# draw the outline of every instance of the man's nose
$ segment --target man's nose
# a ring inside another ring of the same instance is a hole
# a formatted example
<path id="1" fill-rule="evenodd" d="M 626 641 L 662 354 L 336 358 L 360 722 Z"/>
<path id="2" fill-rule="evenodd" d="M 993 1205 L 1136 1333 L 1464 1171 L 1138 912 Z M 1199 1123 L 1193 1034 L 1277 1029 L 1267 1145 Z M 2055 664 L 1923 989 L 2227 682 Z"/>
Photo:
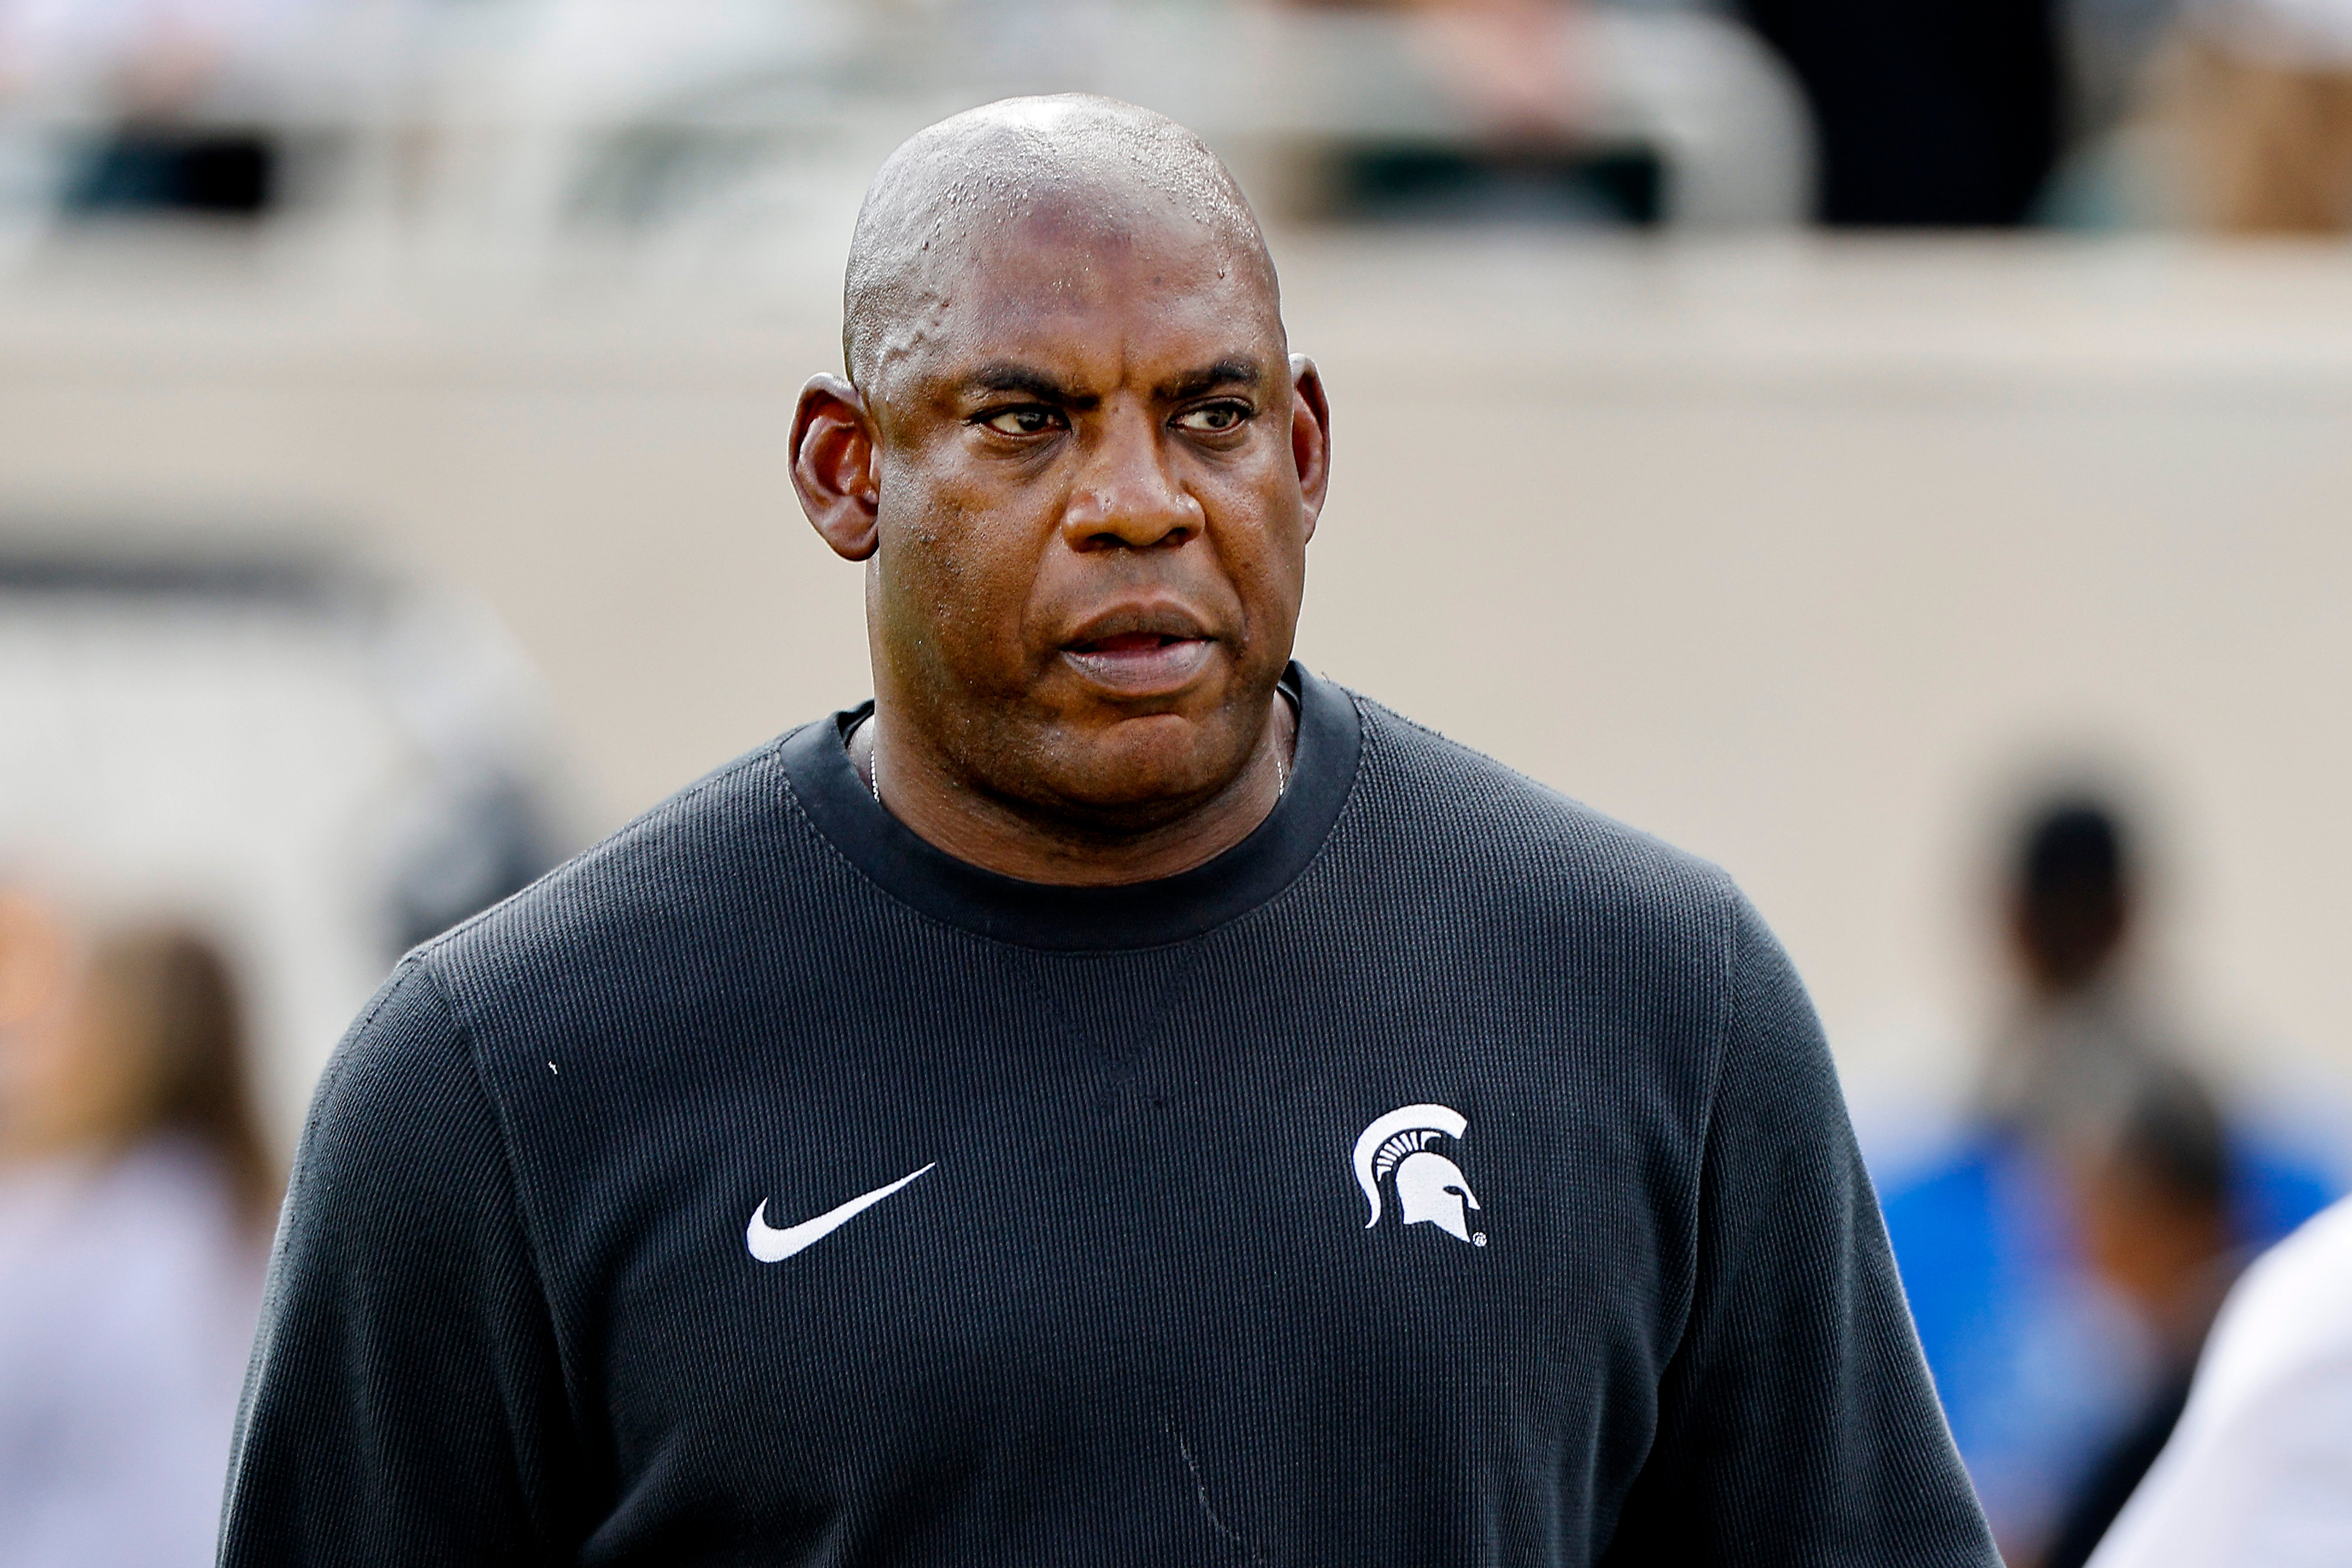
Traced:
<path id="1" fill-rule="evenodd" d="M 1118 410 L 1105 419 L 1074 487 L 1061 523 L 1066 542 L 1075 549 L 1177 547 L 1203 531 L 1205 512 L 1171 470 L 1156 417 L 1145 410 Z"/>

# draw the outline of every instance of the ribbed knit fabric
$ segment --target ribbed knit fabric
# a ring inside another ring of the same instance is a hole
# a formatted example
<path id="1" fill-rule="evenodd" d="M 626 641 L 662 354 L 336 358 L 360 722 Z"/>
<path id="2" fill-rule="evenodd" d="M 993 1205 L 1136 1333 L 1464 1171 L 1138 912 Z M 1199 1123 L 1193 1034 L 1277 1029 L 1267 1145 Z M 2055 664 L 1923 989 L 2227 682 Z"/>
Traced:
<path id="1" fill-rule="evenodd" d="M 1206 868 L 1142 889 L 1069 890 L 1015 884 L 940 856 L 866 797 L 839 744 L 851 714 L 803 729 L 719 772 L 499 909 L 409 956 L 345 1041 L 320 1090 L 299 1158 L 229 1483 L 225 1564 L 1277 1564 L 1996 1565 L 1935 1405 L 1816 1021 L 1781 951 L 1721 874 L 1297 670 L 1303 724 L 1292 789 L 1257 834 Z"/>

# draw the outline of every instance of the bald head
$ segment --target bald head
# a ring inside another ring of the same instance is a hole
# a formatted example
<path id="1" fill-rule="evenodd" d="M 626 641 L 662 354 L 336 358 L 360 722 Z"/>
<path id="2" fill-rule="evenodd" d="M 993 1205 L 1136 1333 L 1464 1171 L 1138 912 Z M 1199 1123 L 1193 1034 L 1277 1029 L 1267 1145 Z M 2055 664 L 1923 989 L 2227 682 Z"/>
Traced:
<path id="1" fill-rule="evenodd" d="M 1026 222 L 1108 241 L 1135 238 L 1154 228 L 1192 229 L 1220 250 L 1230 266 L 1262 283 L 1268 309 L 1279 311 L 1275 268 L 1256 222 L 1229 170 L 1194 134 L 1163 115 L 1090 94 L 1003 100 L 942 121 L 909 139 L 884 163 L 868 190 L 853 237 L 845 288 L 844 351 L 850 380 L 871 396 L 892 363 L 919 350 L 955 296 L 959 276 Z"/>
<path id="2" fill-rule="evenodd" d="M 1031 881 L 1106 883 L 1150 879 L 1196 866 L 1248 835 L 1282 792 L 1286 709 L 1277 695 L 1304 593 L 1306 550 L 1325 495 L 1329 419 L 1318 373 L 1288 348 L 1273 268 L 1255 222 L 1230 174 L 1196 137 L 1160 116 L 1098 98 L 1006 100 L 941 122 L 908 142 L 878 173 L 859 218 L 846 280 L 845 353 L 855 384 L 824 374 L 804 386 L 793 425 L 793 482 L 813 525 L 840 556 L 862 563 L 876 694 L 871 780 L 881 803 L 930 843 L 974 864 Z"/>

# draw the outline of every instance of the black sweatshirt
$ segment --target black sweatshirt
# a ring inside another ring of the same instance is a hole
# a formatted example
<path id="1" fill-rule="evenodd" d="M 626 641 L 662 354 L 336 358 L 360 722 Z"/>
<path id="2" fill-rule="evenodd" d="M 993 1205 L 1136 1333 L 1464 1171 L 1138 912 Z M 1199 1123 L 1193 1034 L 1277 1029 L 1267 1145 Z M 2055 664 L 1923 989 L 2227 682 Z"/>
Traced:
<path id="1" fill-rule="evenodd" d="M 227 1564 L 1997 1564 L 1930 1389 L 1817 1022 L 1783 952 L 1723 875 L 1294 668 L 1302 725 L 1289 792 L 1249 839 L 1200 869 L 1139 887 L 1076 890 L 1012 881 L 944 857 L 877 806 L 844 752 L 854 712 L 801 729 L 704 780 L 532 889 L 408 957 L 343 1042 L 320 1089 L 299 1156 L 235 1453 L 221 1559 Z"/>

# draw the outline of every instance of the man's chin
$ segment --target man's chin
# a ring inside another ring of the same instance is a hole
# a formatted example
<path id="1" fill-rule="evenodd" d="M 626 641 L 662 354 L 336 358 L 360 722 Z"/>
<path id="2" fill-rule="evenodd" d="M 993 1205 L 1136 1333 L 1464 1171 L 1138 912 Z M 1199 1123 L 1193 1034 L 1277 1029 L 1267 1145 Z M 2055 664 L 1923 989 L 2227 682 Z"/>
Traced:
<path id="1" fill-rule="evenodd" d="M 1232 784 L 1248 765 L 1252 740 L 1221 710 L 1204 719 L 1178 711 L 1124 716 L 1058 738 L 1060 742 L 1039 748 L 1041 795 L 1096 819 L 1147 829 L 1192 811 Z"/>

